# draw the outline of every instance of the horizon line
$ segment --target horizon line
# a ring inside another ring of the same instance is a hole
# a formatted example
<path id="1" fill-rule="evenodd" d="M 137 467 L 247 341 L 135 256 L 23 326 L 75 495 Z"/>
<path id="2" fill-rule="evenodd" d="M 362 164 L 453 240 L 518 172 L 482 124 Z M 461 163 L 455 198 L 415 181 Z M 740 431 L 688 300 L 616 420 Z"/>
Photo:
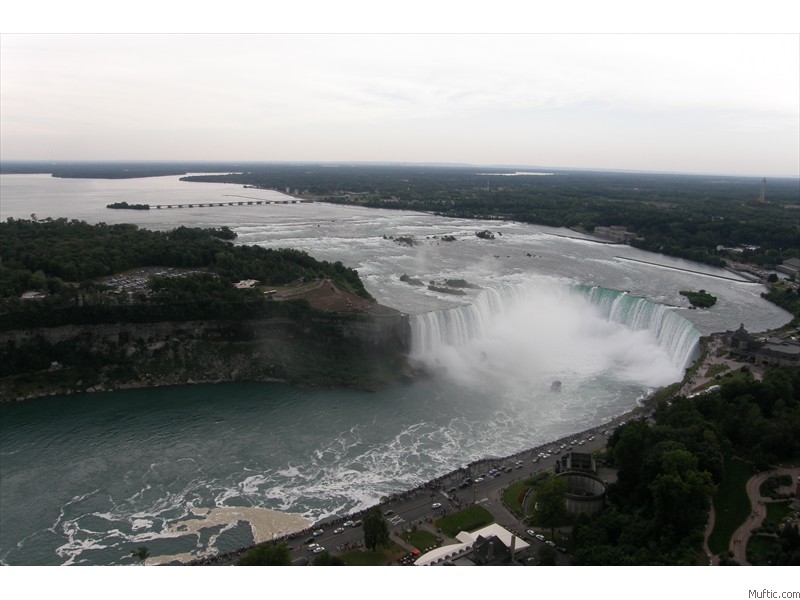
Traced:
<path id="1" fill-rule="evenodd" d="M 0 159 L 0 165 L 22 163 L 48 165 L 71 164 L 115 164 L 152 163 L 182 165 L 187 164 L 261 164 L 308 165 L 353 166 L 361 165 L 410 166 L 513 169 L 541 169 L 578 172 L 610 172 L 634 174 L 675 175 L 755 178 L 762 177 L 785 179 L 800 179 L 800 174 L 787 175 L 739 174 L 718 172 L 632 169 L 617 167 L 579 167 L 538 165 L 511 163 L 480 163 L 433 161 L 415 161 L 357 160 L 263 160 L 245 159 L 241 160 L 229 159 Z"/>

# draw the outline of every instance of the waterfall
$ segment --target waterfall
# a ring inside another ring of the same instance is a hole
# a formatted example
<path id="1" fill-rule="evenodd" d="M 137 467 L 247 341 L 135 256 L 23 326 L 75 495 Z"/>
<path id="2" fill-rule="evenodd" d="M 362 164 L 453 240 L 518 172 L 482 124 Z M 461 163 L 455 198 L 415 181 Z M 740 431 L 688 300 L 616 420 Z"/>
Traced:
<path id="1" fill-rule="evenodd" d="M 677 313 L 673 308 L 622 292 L 597 287 L 573 286 L 573 290 L 588 299 L 609 321 L 623 325 L 635 331 L 644 330 L 652 332 L 659 344 L 666 352 L 676 366 L 682 369 L 686 368 L 696 357 L 700 333 L 689 320 Z"/>
<path id="2" fill-rule="evenodd" d="M 608 370 L 634 378 L 640 377 L 649 384 L 661 385 L 680 379 L 683 370 L 694 359 L 700 334 L 693 324 L 669 307 L 622 292 L 594 287 L 527 283 L 501 285 L 484 289 L 468 304 L 416 315 L 412 319 L 412 356 L 425 363 L 478 379 L 481 373 L 486 376 L 522 377 L 526 371 L 529 379 L 534 371 L 557 380 L 565 373 L 576 374 Z"/>

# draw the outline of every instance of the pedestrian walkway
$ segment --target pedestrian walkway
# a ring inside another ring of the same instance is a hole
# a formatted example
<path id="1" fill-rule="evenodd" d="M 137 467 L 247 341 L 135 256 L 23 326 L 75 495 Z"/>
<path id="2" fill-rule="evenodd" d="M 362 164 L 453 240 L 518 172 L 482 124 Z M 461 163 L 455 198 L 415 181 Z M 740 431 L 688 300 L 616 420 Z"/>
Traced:
<path id="1" fill-rule="evenodd" d="M 718 566 L 720 562 L 719 556 L 712 553 L 708 544 L 710 536 L 714 529 L 716 521 L 716 516 L 714 507 L 712 501 L 710 508 L 708 520 L 706 526 L 704 535 L 703 548 L 712 566 Z"/>
<path id="2" fill-rule="evenodd" d="M 771 477 L 783 475 L 789 475 L 792 479 L 793 485 L 800 473 L 800 468 L 777 468 L 772 470 L 759 473 L 749 479 L 746 485 L 746 491 L 751 503 L 751 513 L 749 517 L 734 533 L 729 543 L 729 549 L 733 554 L 735 560 L 741 565 L 749 565 L 746 551 L 748 542 L 753 532 L 761 526 L 766 516 L 767 509 L 766 504 L 773 501 L 769 498 L 761 497 L 760 490 L 762 484 Z"/>

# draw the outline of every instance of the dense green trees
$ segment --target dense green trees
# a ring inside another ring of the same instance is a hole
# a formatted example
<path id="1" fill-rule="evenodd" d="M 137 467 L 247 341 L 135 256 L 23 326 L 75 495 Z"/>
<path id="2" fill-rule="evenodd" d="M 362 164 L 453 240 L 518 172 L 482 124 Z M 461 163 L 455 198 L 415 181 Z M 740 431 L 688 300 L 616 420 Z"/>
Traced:
<path id="1" fill-rule="evenodd" d="M 540 525 L 551 530 L 551 538 L 555 538 L 554 529 L 565 521 L 567 515 L 566 510 L 566 501 L 567 483 L 565 479 L 561 477 L 551 476 L 544 482 L 538 490 L 535 497 L 535 505 L 537 520 Z"/>
<path id="2" fill-rule="evenodd" d="M 634 421 L 616 430 L 609 440 L 608 458 L 618 469 L 618 482 L 609 487 L 607 508 L 595 517 L 582 516 L 576 519 L 573 532 L 574 551 L 573 560 L 576 564 L 697 564 L 711 493 L 724 476 L 722 455 L 734 454 L 762 468 L 800 455 L 800 369 L 778 368 L 766 372 L 763 381 L 756 381 L 747 371 L 730 374 L 722 379 L 720 390 L 691 399 L 679 397 L 658 407 L 652 421 Z M 786 555 L 792 556 L 796 549 L 788 539 Z"/>
<path id="3" fill-rule="evenodd" d="M 267 249 L 256 246 L 234 246 L 228 242 L 236 236 L 230 228 L 204 229 L 182 227 L 166 232 L 145 230 L 129 224 L 107 225 L 103 223 L 91 225 L 81 221 L 63 219 L 29 220 L 9 219 L 0 224 L 0 255 L 4 258 L 0 268 L 0 299 L 31 289 L 41 289 L 49 284 L 58 287 L 65 281 L 76 283 L 141 267 L 169 267 L 207 270 L 230 282 L 248 278 L 275 285 L 321 276 L 330 277 L 343 287 L 366 297 L 366 293 L 356 272 L 340 264 L 317 261 L 304 252 L 290 249 Z"/>
<path id="4" fill-rule="evenodd" d="M 285 542 L 281 542 L 280 544 L 266 543 L 257 546 L 248 552 L 238 560 L 237 565 L 242 566 L 289 566 L 291 563 L 291 557 L 289 549 Z"/>
<path id="5" fill-rule="evenodd" d="M 680 294 L 686 297 L 690 302 L 693 307 L 702 308 L 709 308 L 715 304 L 716 304 L 717 298 L 702 289 L 697 292 L 686 290 L 681 290 Z"/>
<path id="6" fill-rule="evenodd" d="M 364 545 L 374 552 L 378 546 L 386 546 L 389 542 L 389 533 L 388 526 L 380 510 L 376 507 L 371 510 L 363 519 Z"/>
<path id="7" fill-rule="evenodd" d="M 182 227 L 166 232 L 144 230 L 132 225 L 90 225 L 82 221 L 62 219 L 28 220 L 9 219 L 0 225 L 0 328 L 140 320 L 147 314 L 153 320 L 180 320 L 210 318 L 244 318 L 264 316 L 287 308 L 268 307 L 263 295 L 250 291 L 233 289 L 233 283 L 243 279 L 255 279 L 266 285 L 277 285 L 328 277 L 341 288 L 369 298 L 357 273 L 338 262 L 317 261 L 303 252 L 291 249 L 267 249 L 255 246 L 233 245 L 230 241 L 236 234 L 228 228 L 204 229 Z M 100 278 L 143 267 L 178 268 L 195 272 L 185 277 L 154 277 L 148 289 L 135 293 L 112 294 L 107 286 L 99 282 Z M 47 295 L 44 299 L 25 301 L 20 296 L 27 291 L 39 291 Z"/>
<path id="8" fill-rule="evenodd" d="M 106 207 L 110 209 L 119 209 L 142 210 L 150 210 L 150 206 L 147 204 L 130 204 L 124 201 L 123 202 L 109 203 Z"/>

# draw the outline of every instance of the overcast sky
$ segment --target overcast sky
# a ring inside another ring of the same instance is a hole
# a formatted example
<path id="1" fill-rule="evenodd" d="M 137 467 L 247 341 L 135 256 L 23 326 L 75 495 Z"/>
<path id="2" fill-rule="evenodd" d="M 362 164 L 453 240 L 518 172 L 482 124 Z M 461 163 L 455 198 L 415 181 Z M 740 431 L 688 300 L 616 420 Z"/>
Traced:
<path id="1" fill-rule="evenodd" d="M 787 34 L 598 34 L 12 34 L 0 35 L 0 157 L 4 160 L 206 160 L 443 162 L 782 176 L 800 176 L 800 36 Z"/>

